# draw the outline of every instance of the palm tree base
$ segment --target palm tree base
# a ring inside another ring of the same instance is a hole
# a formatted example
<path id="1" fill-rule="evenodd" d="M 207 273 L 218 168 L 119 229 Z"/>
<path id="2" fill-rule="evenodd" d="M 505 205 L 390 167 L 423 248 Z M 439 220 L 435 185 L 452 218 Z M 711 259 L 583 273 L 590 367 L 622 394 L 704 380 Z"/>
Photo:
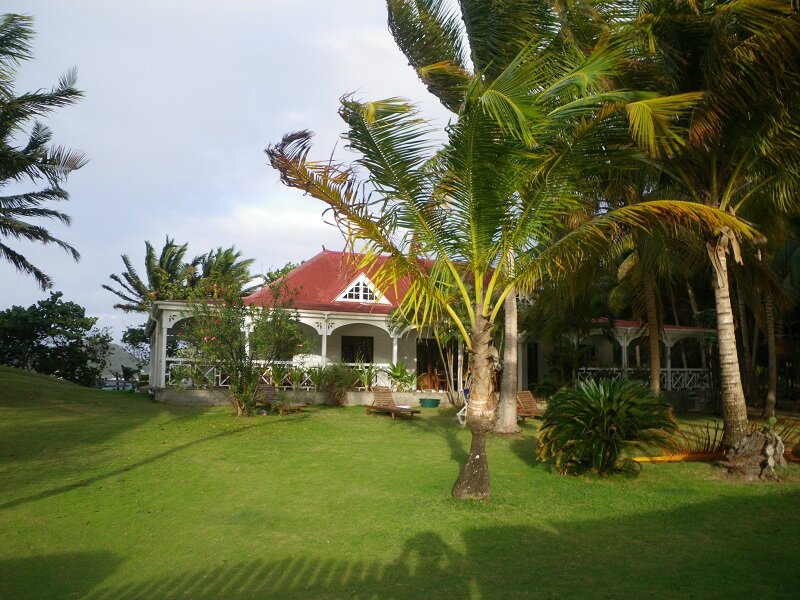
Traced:
<path id="1" fill-rule="evenodd" d="M 784 443 L 778 434 L 771 431 L 767 426 L 760 431 L 753 431 L 744 437 L 726 451 L 724 460 L 720 463 L 727 471 L 728 475 L 748 480 L 777 481 L 775 465 L 786 466 L 784 455 Z"/>
<path id="2" fill-rule="evenodd" d="M 485 447 L 486 431 L 473 431 L 469 458 L 461 470 L 452 491 L 454 497 L 467 500 L 488 500 L 490 493 L 490 484 L 488 464 Z"/>

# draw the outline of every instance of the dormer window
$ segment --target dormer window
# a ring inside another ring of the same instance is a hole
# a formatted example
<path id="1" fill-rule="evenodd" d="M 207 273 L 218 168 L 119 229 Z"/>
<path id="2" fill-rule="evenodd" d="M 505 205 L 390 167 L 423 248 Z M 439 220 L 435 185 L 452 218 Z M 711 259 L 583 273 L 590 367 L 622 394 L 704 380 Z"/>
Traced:
<path id="1" fill-rule="evenodd" d="M 378 291 L 366 275 L 362 273 L 359 277 L 350 284 L 334 301 L 365 303 L 372 303 L 389 304 L 388 300 Z"/>

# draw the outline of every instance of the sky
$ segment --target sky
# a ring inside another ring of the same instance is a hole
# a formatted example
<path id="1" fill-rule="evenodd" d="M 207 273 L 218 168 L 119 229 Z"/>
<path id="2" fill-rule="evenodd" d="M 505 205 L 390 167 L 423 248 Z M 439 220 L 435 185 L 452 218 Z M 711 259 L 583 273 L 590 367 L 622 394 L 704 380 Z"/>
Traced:
<path id="1" fill-rule="evenodd" d="M 123 272 L 121 254 L 128 254 L 136 266 L 143 265 L 145 239 L 160 249 L 167 235 L 189 245 L 190 257 L 232 244 L 254 260 L 257 272 L 310 258 L 323 248 L 340 249 L 344 243 L 338 230 L 322 221 L 323 204 L 281 185 L 277 173 L 268 166 L 263 149 L 291 130 L 309 129 L 316 133 L 312 157 L 327 158 L 336 146 L 337 157 L 350 158 L 339 137 L 345 126 L 336 113 L 341 95 L 352 92 L 365 101 L 400 96 L 418 103 L 425 117 L 443 126 L 449 114 L 425 89 L 388 32 L 384 0 L 228 0 L 224 3 L 208 0 L 3 0 L 2 12 L 28 14 L 35 18 L 34 59 L 21 65 L 17 93 L 51 87 L 69 67 L 78 67 L 78 86 L 86 95 L 78 104 L 60 109 L 46 120 L 57 144 L 83 151 L 91 162 L 72 174 L 66 186 L 71 201 L 57 207 L 73 217 L 72 225 L 45 224 L 53 234 L 76 247 L 83 257 L 76 263 L 56 247 L 13 242 L 12 246 L 52 277 L 65 299 L 79 303 L 118 339 L 125 327 L 144 322 L 145 316 L 112 309 L 117 297 L 101 288 L 110 274 Z M 28 306 L 47 296 L 34 281 L 0 261 L 0 310 L 15 305 Z"/>

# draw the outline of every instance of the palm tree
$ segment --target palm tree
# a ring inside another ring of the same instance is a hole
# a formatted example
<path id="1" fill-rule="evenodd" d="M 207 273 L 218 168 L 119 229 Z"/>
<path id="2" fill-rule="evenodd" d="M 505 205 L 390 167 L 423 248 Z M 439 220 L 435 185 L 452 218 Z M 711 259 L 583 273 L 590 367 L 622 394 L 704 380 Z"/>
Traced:
<path id="1" fill-rule="evenodd" d="M 52 132 L 36 119 L 49 114 L 55 109 L 73 104 L 83 96 L 76 88 L 76 72 L 72 70 L 66 73 L 53 89 L 17 95 L 13 86 L 19 64 L 32 58 L 31 45 L 33 36 L 32 19 L 27 16 L 8 14 L 0 17 L 0 192 L 15 184 L 25 181 L 45 184 L 41 190 L 0 196 L 0 258 L 9 262 L 21 273 L 33 276 L 43 290 L 52 287 L 52 279 L 19 252 L 10 247 L 5 240 L 10 238 L 57 245 L 77 261 L 81 257 L 75 248 L 52 235 L 45 227 L 29 222 L 33 219 L 54 219 L 68 225 L 72 220 L 63 212 L 47 207 L 48 203 L 68 200 L 68 193 L 62 187 L 71 172 L 84 166 L 87 161 L 82 153 L 51 145 Z M 19 136 L 27 138 L 24 143 L 18 144 Z"/>
<path id="2" fill-rule="evenodd" d="M 430 92 L 449 110 L 458 113 L 464 103 L 473 77 L 477 74 L 489 81 L 494 80 L 515 61 L 533 40 L 547 40 L 552 47 L 573 45 L 587 53 L 593 48 L 602 32 L 609 29 L 602 19 L 608 11 L 603 7 L 573 6 L 569 13 L 556 10 L 549 2 L 538 0 L 507 0 L 501 3 L 494 0 L 461 0 L 456 7 L 447 0 L 387 0 L 389 28 L 397 44 Z M 502 433 L 514 433 L 519 431 L 516 418 L 517 326 L 516 290 L 512 290 L 506 298 L 504 312 L 503 369 L 500 400 L 495 431 Z M 515 256 L 508 256 L 505 266 L 513 270 Z M 503 94 L 504 90 L 497 88 L 490 93 Z"/>
<path id="3" fill-rule="evenodd" d="M 253 278 L 250 272 L 250 268 L 255 261 L 251 259 L 243 259 L 241 252 L 234 247 L 225 248 L 219 247 L 195 258 L 191 263 L 195 267 L 195 271 L 189 276 L 188 282 L 189 288 L 195 288 L 203 281 L 213 281 L 224 287 L 232 286 L 240 290 L 242 294 L 248 294 L 264 284 L 260 281 L 257 285 L 247 286 Z"/>
<path id="4" fill-rule="evenodd" d="M 492 81 L 474 75 L 456 121 L 447 127 L 447 143 L 435 153 L 430 128 L 407 103 L 397 99 L 362 103 L 343 97 L 340 114 L 348 125 L 348 146 L 362 155 L 356 162 L 368 175 L 367 182 L 359 182 L 355 168 L 331 162 L 309 162 L 311 132 L 294 132 L 265 151 L 286 185 L 297 188 L 327 204 L 350 246 L 363 254 L 363 267 L 376 268 L 375 284 L 380 286 L 410 283 L 400 310 L 420 328 L 447 315 L 458 328 L 471 355 L 473 377 L 467 423 L 472 433 L 471 453 L 455 484 L 452 494 L 462 498 L 484 499 L 490 494 L 484 435 L 493 429 L 492 376 L 498 357 L 492 342 L 492 329 L 507 297 L 516 289 L 531 291 L 548 269 L 556 270 L 580 260 L 583 255 L 606 245 L 622 226 L 647 227 L 736 227 L 735 220 L 721 212 L 687 203 L 653 202 L 624 207 L 600 216 L 540 253 L 537 245 L 550 239 L 565 211 L 573 205 L 562 178 L 543 168 L 566 160 L 553 140 L 587 128 L 587 118 L 605 104 L 600 93 L 586 101 L 617 64 L 605 54 L 573 55 L 573 61 L 552 61 L 540 47 L 527 49 Z M 455 307 L 466 307 L 466 318 L 461 318 Z M 513 270 L 506 268 L 510 256 L 516 257 Z M 421 258 L 433 260 L 433 267 L 428 268 Z M 669 223 L 662 218 L 667 214 L 674 215 Z M 534 147 L 534 134 L 542 143 Z"/>
<path id="5" fill-rule="evenodd" d="M 125 270 L 121 275 L 113 274 L 109 278 L 118 285 L 119 290 L 103 283 L 102 288 L 111 292 L 124 301 L 113 306 L 126 312 L 148 312 L 153 302 L 161 300 L 175 300 L 186 299 L 186 282 L 194 272 L 198 259 L 188 264 L 183 261 L 188 250 L 188 244 L 177 245 L 168 235 L 158 257 L 153 245 L 149 241 L 145 241 L 145 280 L 142 279 L 128 256 L 122 255 Z"/>
<path id="6" fill-rule="evenodd" d="M 215 285 L 228 290 L 232 285 L 243 294 L 251 293 L 257 286 L 246 286 L 253 279 L 248 270 L 254 259 L 242 259 L 241 252 L 232 247 L 225 248 L 220 247 L 198 256 L 187 262 L 185 258 L 188 251 L 188 244 L 177 245 L 168 235 L 158 257 L 153 245 L 149 241 L 145 241 L 145 281 L 141 278 L 129 257 L 122 255 L 125 270 L 121 275 L 113 274 L 109 278 L 118 285 L 118 290 L 104 283 L 103 288 L 111 292 L 124 301 L 113 306 L 126 312 L 148 312 L 153 302 L 163 300 L 185 300 L 191 291 L 206 284 Z"/>
<path id="7" fill-rule="evenodd" d="M 632 70 L 628 82 L 635 87 L 649 86 L 679 98 L 694 94 L 698 96 L 692 115 L 683 117 L 685 128 L 664 136 L 649 127 L 635 125 L 636 114 L 630 114 L 636 139 L 650 153 L 650 160 L 675 179 L 694 203 L 736 215 L 746 204 L 767 196 L 774 205 L 786 211 L 797 206 L 796 189 L 800 180 L 800 145 L 795 142 L 800 120 L 796 107 L 800 101 L 800 15 L 788 0 L 739 0 L 735 2 L 677 3 L 669 0 L 641 3 L 639 18 L 625 25 L 631 49 L 638 48 L 637 69 Z M 741 261 L 740 239 L 735 231 L 722 228 L 703 240 L 713 268 L 721 374 L 721 394 L 725 427 L 723 443 L 732 447 L 747 434 L 747 413 L 739 369 L 728 279 L 728 255 L 732 253 L 737 262 Z"/>

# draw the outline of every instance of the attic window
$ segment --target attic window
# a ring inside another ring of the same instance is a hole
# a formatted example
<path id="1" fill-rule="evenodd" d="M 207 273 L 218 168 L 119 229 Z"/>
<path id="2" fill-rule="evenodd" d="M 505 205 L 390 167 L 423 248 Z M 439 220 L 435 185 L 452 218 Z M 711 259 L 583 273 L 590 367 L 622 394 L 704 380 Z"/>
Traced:
<path id="1" fill-rule="evenodd" d="M 388 304 L 389 303 L 375 287 L 373 283 L 363 274 L 362 274 L 354 281 L 337 297 L 335 301 Z"/>
<path id="2" fill-rule="evenodd" d="M 363 301 L 375 301 L 375 295 L 372 289 L 365 283 L 358 282 L 344 294 L 344 299 L 348 300 Z"/>

